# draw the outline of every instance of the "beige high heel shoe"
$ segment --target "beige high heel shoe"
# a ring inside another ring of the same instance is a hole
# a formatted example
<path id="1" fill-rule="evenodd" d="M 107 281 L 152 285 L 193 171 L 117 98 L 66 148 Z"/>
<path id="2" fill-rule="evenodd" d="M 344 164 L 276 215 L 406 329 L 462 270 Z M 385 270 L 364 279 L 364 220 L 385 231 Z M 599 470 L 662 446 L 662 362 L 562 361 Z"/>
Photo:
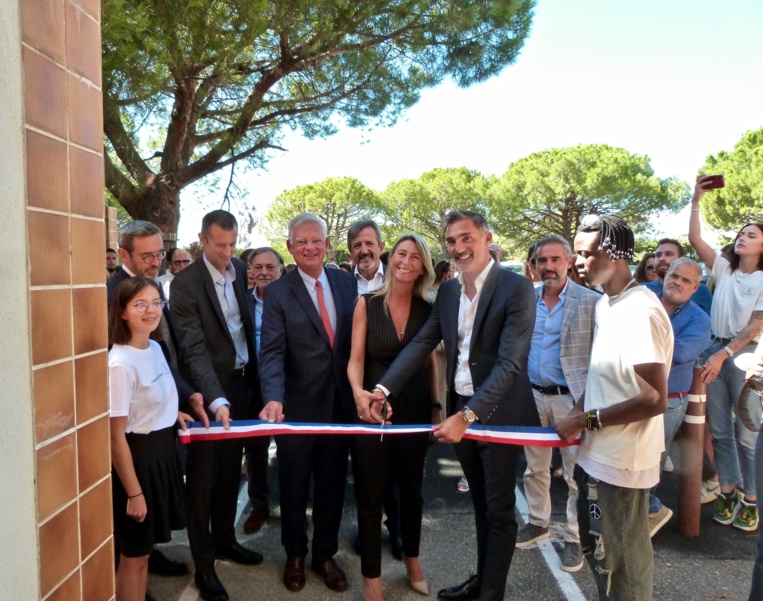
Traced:
<path id="1" fill-rule="evenodd" d="M 406 565 L 406 569 L 408 574 L 409 587 L 414 591 L 420 594 L 425 596 L 429 596 L 428 582 L 425 578 L 419 581 L 413 581 L 410 576 L 410 570 L 408 564 L 409 559 L 413 559 L 404 556 L 403 558 Z M 423 575 L 423 569 L 422 572 Z"/>

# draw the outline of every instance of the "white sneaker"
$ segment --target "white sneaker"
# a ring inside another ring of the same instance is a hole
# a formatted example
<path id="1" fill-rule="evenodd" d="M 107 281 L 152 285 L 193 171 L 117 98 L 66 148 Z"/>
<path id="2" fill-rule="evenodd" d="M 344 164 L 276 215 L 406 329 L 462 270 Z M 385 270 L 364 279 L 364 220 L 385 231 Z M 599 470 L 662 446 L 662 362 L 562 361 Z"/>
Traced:
<path id="1" fill-rule="evenodd" d="M 701 504 L 706 504 L 710 503 L 715 502 L 717 494 L 720 493 L 720 484 L 716 481 L 703 481 L 701 487 Z"/>

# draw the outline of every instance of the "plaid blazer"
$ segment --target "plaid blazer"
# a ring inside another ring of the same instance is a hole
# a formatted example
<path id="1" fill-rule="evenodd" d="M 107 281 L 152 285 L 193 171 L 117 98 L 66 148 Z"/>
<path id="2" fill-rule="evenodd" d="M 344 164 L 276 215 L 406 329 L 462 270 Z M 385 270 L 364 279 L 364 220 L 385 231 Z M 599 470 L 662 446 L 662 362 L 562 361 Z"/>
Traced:
<path id="1" fill-rule="evenodd" d="M 563 310 L 561 333 L 561 343 L 560 358 L 567 385 L 576 403 L 582 398 L 585 388 L 595 324 L 595 306 L 602 297 L 599 293 L 592 291 L 569 280 Z M 536 288 L 536 299 L 540 297 L 543 287 Z"/>

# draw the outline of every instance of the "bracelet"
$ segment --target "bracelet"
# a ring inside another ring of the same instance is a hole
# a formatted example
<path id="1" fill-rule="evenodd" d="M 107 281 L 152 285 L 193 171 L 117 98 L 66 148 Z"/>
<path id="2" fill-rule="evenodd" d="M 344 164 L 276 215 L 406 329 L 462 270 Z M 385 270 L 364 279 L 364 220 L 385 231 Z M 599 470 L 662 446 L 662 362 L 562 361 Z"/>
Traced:
<path id="1" fill-rule="evenodd" d="M 442 403 L 440 402 L 436 402 L 431 405 L 432 409 L 437 409 L 441 410 L 442 408 Z"/>
<path id="2" fill-rule="evenodd" d="M 695 208 L 691 208 L 691 212 L 698 212 L 700 211 L 699 207 Z"/>
<path id="3" fill-rule="evenodd" d="M 127 496 L 128 500 L 136 498 L 144 494 L 143 493 L 141 490 L 141 492 L 137 494 L 132 496 Z"/>
<path id="4" fill-rule="evenodd" d="M 600 411 L 598 408 L 596 411 L 596 419 L 598 426 L 599 429 L 603 428 L 603 423 L 601 422 L 600 415 Z"/>
<path id="5" fill-rule="evenodd" d="M 733 357 L 735 353 L 728 347 L 730 346 L 725 346 L 724 345 L 723 350 L 728 354 L 729 358 Z"/>
<path id="6" fill-rule="evenodd" d="M 600 423 L 598 419 L 597 410 L 589 410 L 586 415 L 586 429 L 590 431 L 598 431 L 601 427 Z"/>

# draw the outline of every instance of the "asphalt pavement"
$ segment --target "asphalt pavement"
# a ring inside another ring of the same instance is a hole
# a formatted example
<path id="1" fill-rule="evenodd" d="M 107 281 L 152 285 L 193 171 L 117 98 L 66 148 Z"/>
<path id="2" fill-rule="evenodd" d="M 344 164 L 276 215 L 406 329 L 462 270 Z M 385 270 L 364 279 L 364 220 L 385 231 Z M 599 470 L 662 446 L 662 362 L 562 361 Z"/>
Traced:
<path id="1" fill-rule="evenodd" d="M 677 533 L 675 515 L 653 539 L 655 562 L 654 599 L 660 601 L 747 601 L 757 535 L 712 522 L 712 504 L 702 506 L 702 536 L 690 540 Z M 258 566 L 243 566 L 219 560 L 215 569 L 233 601 L 345 601 L 362 599 L 362 580 L 359 557 L 353 551 L 357 520 L 351 473 L 348 478 L 337 560 L 348 576 L 349 590 L 341 594 L 327 589 L 319 576 L 308 569 L 306 587 L 298 593 L 291 593 L 282 586 L 281 577 L 285 557 L 280 541 L 280 521 L 277 499 L 277 464 L 271 443 L 271 517 L 259 533 L 246 536 L 242 528 L 249 510 L 243 479 L 237 528 L 240 543 L 265 555 L 264 563 Z M 435 598 L 438 589 L 463 582 L 476 568 L 476 544 L 470 495 L 456 490 L 461 471 L 451 446 L 437 444 L 430 449 L 425 469 L 421 561 L 428 578 L 431 598 Z M 536 547 L 516 550 L 508 579 L 506 599 L 525 601 L 577 601 L 597 599 L 594 582 L 587 566 L 575 574 L 566 574 L 559 569 L 558 553 L 562 544 L 560 524 L 565 518 L 566 486 L 561 478 L 552 478 L 553 523 L 551 539 Z M 173 542 L 161 547 L 169 556 L 186 561 L 190 569 L 188 576 L 169 578 L 149 576 L 149 590 L 158 601 L 194 601 L 200 598 L 193 584 L 193 570 L 186 532 L 176 532 Z M 382 572 L 382 582 L 386 601 L 421 601 L 424 597 L 408 588 L 404 564 L 394 559 L 385 545 Z M 680 455 L 675 448 L 672 457 L 677 471 L 664 475 L 658 491 L 663 504 L 676 510 Z M 517 476 L 519 525 L 527 519 L 519 469 Z"/>

